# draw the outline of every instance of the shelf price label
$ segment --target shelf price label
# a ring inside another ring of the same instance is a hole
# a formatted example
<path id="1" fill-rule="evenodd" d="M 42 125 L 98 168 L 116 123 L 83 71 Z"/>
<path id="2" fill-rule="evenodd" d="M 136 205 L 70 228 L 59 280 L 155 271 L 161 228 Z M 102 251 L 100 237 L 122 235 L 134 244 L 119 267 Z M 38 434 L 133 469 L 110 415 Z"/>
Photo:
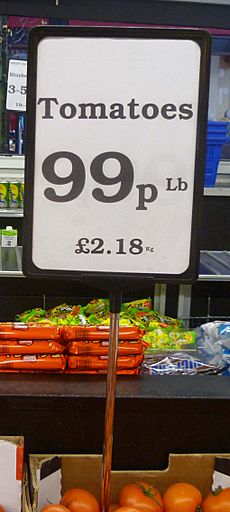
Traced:
<path id="1" fill-rule="evenodd" d="M 26 111 L 26 103 L 27 81 L 27 61 L 23 60 L 9 59 L 8 76 L 7 84 L 6 105 L 6 109 L 14 111 Z"/>
<path id="2" fill-rule="evenodd" d="M 205 159 L 205 131 L 207 108 L 209 36 L 200 31 L 131 29 L 85 29 L 54 27 L 32 29 L 30 40 L 31 70 L 29 74 L 27 149 L 32 158 L 27 158 L 26 225 L 28 234 L 24 259 L 24 271 L 30 274 L 53 275 L 73 275 L 82 274 L 159 277 L 164 279 L 191 280 L 197 272 L 197 253 L 196 235 Z"/>

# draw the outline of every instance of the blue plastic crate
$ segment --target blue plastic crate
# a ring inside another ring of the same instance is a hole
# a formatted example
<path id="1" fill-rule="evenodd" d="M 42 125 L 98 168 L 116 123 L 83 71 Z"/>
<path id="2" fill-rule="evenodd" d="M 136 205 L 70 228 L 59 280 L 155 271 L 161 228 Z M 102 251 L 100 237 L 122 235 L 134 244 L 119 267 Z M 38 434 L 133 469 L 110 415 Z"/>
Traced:
<path id="1" fill-rule="evenodd" d="M 204 186 L 207 187 L 214 187 L 215 184 L 217 171 L 218 167 L 218 163 L 214 163 L 216 162 L 209 164 L 210 163 L 206 163 L 205 177 Z"/>
<path id="2" fill-rule="evenodd" d="M 207 136 L 206 159 L 205 182 L 205 187 L 212 187 L 215 185 L 216 177 L 217 172 L 220 159 L 222 146 L 227 140 L 228 122 L 212 122 L 208 122 Z"/>
<path id="3" fill-rule="evenodd" d="M 208 121 L 207 132 L 208 135 L 214 135 L 218 137 L 219 135 L 222 136 L 226 136 L 228 128 L 229 123 L 227 122 L 220 122 Z"/>
<path id="4" fill-rule="evenodd" d="M 223 139 L 225 140 L 221 143 L 217 141 L 216 142 L 207 140 L 206 155 L 206 159 L 205 180 L 205 187 L 211 187 L 215 185 L 216 176 L 220 159 L 221 154 L 221 150 L 223 142 L 227 139 Z"/>

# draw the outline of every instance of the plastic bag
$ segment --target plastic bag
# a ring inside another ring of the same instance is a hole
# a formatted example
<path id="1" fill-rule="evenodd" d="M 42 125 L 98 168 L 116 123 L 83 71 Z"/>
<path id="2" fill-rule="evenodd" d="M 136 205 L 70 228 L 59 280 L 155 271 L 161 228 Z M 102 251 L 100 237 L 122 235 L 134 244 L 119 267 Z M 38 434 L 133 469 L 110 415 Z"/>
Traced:
<path id="1" fill-rule="evenodd" d="M 230 366 L 230 322 L 213 321 L 203 324 L 198 328 L 197 335 L 197 346 L 199 353 L 204 361 L 221 368 L 228 366 Z"/>
<path id="2" fill-rule="evenodd" d="M 221 370 L 215 366 L 206 363 L 202 361 L 199 357 L 193 356 L 185 352 L 162 352 L 160 353 L 152 354 L 151 356 L 145 357 L 141 374 L 142 373 L 147 373 L 153 375 L 187 375 L 210 374 L 215 374 L 220 372 Z"/>

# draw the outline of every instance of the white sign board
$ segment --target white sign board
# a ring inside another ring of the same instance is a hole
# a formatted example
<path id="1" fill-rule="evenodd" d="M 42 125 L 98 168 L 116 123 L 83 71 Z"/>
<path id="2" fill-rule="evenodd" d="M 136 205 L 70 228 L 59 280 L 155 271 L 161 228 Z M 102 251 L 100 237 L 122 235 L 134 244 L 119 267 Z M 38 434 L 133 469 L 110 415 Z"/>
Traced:
<path id="1" fill-rule="evenodd" d="M 45 37 L 38 42 L 35 106 L 34 167 L 31 255 L 33 265 L 42 271 L 114 273 L 146 275 L 155 274 L 180 275 L 189 269 L 191 254 L 192 224 L 194 205 L 194 183 L 197 134 L 201 49 L 197 41 L 175 38 L 173 32 L 171 38 L 135 38 L 135 28 L 132 37 Z"/>
<path id="2" fill-rule="evenodd" d="M 6 109 L 14 111 L 26 111 L 26 102 L 27 80 L 27 61 L 11 59 L 9 61 L 8 75 L 7 86 L 6 105 Z"/>

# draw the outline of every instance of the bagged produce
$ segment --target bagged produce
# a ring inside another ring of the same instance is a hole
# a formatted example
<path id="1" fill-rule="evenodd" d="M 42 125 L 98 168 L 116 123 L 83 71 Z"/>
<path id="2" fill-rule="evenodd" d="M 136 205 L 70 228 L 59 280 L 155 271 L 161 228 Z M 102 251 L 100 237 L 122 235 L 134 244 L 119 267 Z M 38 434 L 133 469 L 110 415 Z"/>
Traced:
<path id="1" fill-rule="evenodd" d="M 45 339 L 52 340 L 61 340 L 61 331 L 60 327 L 56 326 L 46 325 L 42 324 L 30 323 L 26 324 L 18 322 L 7 322 L 5 323 L 0 323 L 0 339 L 20 339 L 18 340 L 27 339 L 31 340 L 36 339 L 41 340 Z"/>
<path id="2" fill-rule="evenodd" d="M 143 364 L 142 373 L 147 373 L 153 375 L 186 375 L 209 374 L 216 374 L 221 372 L 221 369 L 211 364 L 206 363 L 197 356 L 193 356 L 185 352 L 163 352 L 159 353 L 153 354 L 150 357 L 145 358 Z"/>
<path id="3" fill-rule="evenodd" d="M 100 340 L 109 340 L 109 326 L 103 325 L 96 325 L 91 327 L 87 326 L 64 326 L 62 331 L 63 339 L 67 341 L 74 340 L 93 340 L 91 341 Z M 124 340 L 139 340 L 143 332 L 138 327 L 134 326 L 127 327 L 121 326 L 119 328 L 119 339 Z"/>
<path id="4" fill-rule="evenodd" d="M 182 320 L 175 319 L 161 314 L 157 311 L 142 307 L 141 309 L 138 309 L 132 305 L 134 303 L 130 303 L 130 307 L 126 307 L 126 304 L 123 305 L 120 317 L 121 317 L 121 321 L 128 321 L 133 324 L 145 330 L 149 330 L 154 329 L 159 326 L 164 327 L 169 327 L 172 329 L 177 329 L 177 330 L 185 328 Z"/>
<path id="5" fill-rule="evenodd" d="M 172 330 L 168 328 L 158 326 L 155 329 L 149 330 L 143 335 L 142 340 L 148 344 L 146 352 L 149 353 L 155 351 L 171 349 L 181 349 L 195 344 L 196 339 L 196 335 L 195 331 L 182 331 Z"/>
<path id="6" fill-rule="evenodd" d="M 52 325 L 61 325 L 70 324 L 83 325 L 87 324 L 86 318 L 83 312 L 83 308 L 79 305 L 75 306 L 71 306 L 65 303 L 64 303 L 46 311 L 40 308 L 36 308 L 29 310 L 17 315 L 16 318 L 17 322 L 21 322 L 25 323 L 34 322 L 41 324 Z"/>
<path id="7" fill-rule="evenodd" d="M 64 343 L 54 340 L 29 340 L 25 339 L 19 340 L 0 340 L 0 354 L 39 354 L 62 353 L 66 349 L 66 345 Z"/>
<path id="8" fill-rule="evenodd" d="M 108 314 L 109 312 L 109 299 L 92 299 L 83 309 L 84 313 L 86 316 L 90 316 L 92 314 L 99 315 L 97 316 L 102 317 Z"/>
<path id="9" fill-rule="evenodd" d="M 68 356 L 68 369 L 89 370 L 102 370 L 107 369 L 108 365 L 108 356 Z M 143 361 L 143 355 L 136 355 L 132 356 L 118 356 L 117 361 L 117 370 L 127 369 L 131 369 L 139 367 Z"/>
<path id="10" fill-rule="evenodd" d="M 19 370 L 35 372 L 36 371 L 64 371 L 66 364 L 66 356 L 60 354 L 46 355 L 0 355 L 0 372 L 5 370 L 10 371 L 21 371 Z"/>
<path id="11" fill-rule="evenodd" d="M 73 369 L 68 369 L 64 371 L 66 372 L 64 373 L 71 374 L 77 374 L 98 375 L 106 375 L 107 373 L 107 369 L 90 370 L 86 369 L 85 370 Z M 140 368 L 135 368 L 131 369 L 117 370 L 116 373 L 118 375 L 124 375 L 122 376 L 129 375 L 138 375 L 140 372 Z"/>
<path id="12" fill-rule="evenodd" d="M 44 309 L 38 308 L 33 308 L 33 309 L 23 312 L 22 314 L 16 315 L 16 321 L 19 322 L 27 323 L 32 322 L 38 322 L 42 319 L 46 318 L 46 312 Z"/>
<path id="13" fill-rule="evenodd" d="M 230 322 L 215 321 L 202 324 L 197 330 L 197 345 L 199 352 L 205 360 L 209 363 L 221 368 L 228 367 L 230 366 Z"/>
<path id="14" fill-rule="evenodd" d="M 68 348 L 68 353 L 75 355 L 89 355 L 93 356 L 104 355 L 108 355 L 109 341 L 105 340 L 91 341 L 86 340 L 82 341 L 73 341 L 69 343 Z M 144 350 L 145 346 L 142 341 L 130 340 L 128 341 L 120 340 L 118 346 L 118 355 L 131 355 L 142 354 Z"/>

